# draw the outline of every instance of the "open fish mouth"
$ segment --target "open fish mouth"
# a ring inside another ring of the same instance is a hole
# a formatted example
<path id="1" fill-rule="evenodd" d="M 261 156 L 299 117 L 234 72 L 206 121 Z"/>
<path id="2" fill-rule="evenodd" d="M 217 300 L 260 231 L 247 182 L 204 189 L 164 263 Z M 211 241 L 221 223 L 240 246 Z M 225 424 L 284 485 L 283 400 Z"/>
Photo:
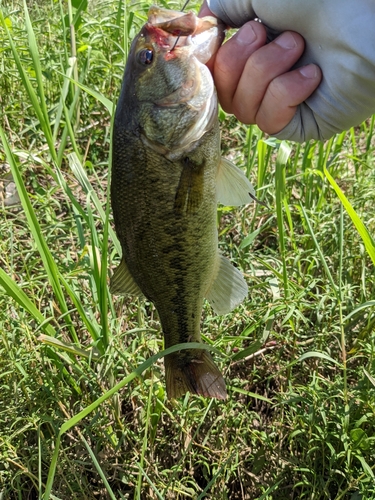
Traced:
<path id="1" fill-rule="evenodd" d="M 181 49 L 188 51 L 190 55 L 194 55 L 199 62 L 205 64 L 217 50 L 223 41 L 225 34 L 225 26 L 218 20 L 210 15 L 199 19 L 192 11 L 187 13 L 176 11 L 172 11 L 155 6 L 151 6 L 148 13 L 148 21 L 145 27 L 146 35 L 164 51 L 166 60 L 172 59 L 179 56 Z"/>

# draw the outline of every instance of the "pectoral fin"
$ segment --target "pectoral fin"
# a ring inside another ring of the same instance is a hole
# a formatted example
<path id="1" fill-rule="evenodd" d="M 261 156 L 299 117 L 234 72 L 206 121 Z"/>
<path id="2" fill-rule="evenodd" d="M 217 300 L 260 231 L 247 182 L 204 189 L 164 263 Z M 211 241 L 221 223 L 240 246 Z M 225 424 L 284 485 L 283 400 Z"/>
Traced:
<path id="1" fill-rule="evenodd" d="M 219 202 L 228 206 L 238 206 L 246 204 L 256 200 L 254 188 L 247 177 L 245 176 L 244 172 L 228 160 L 222 157 L 221 159 L 217 174 L 217 197 Z"/>
<path id="2" fill-rule="evenodd" d="M 181 215 L 187 215 L 195 212 L 199 207 L 202 202 L 203 196 L 203 184 L 202 179 L 204 171 L 204 162 L 198 164 L 186 156 L 182 161 L 183 167 L 175 199 L 175 212 Z"/>
<path id="3" fill-rule="evenodd" d="M 229 260 L 222 255 L 218 254 L 212 282 L 206 295 L 206 298 L 209 302 L 214 310 L 218 314 L 226 314 L 233 310 L 237 306 L 241 303 L 248 293 L 248 288 L 244 278 L 241 272 L 231 264 Z"/>
<path id="4" fill-rule="evenodd" d="M 110 293 L 117 295 L 127 295 L 127 294 L 140 297 L 143 297 L 143 294 L 131 275 L 127 266 L 124 259 L 122 259 L 120 265 L 116 269 L 110 281 Z"/>

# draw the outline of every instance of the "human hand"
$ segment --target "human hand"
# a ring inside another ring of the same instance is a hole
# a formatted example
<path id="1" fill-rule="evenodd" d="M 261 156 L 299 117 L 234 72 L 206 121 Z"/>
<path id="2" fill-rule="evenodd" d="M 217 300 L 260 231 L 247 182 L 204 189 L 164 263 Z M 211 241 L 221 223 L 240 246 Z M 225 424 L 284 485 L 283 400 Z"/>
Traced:
<path id="1" fill-rule="evenodd" d="M 285 0 L 279 3 L 274 0 L 207 0 L 215 15 L 231 26 L 242 26 L 238 33 L 220 48 L 211 66 L 220 101 L 223 109 L 234 114 L 244 123 L 257 123 L 262 130 L 278 137 L 302 142 L 309 139 L 327 139 L 334 134 L 362 121 L 375 111 L 375 35 L 371 35 L 375 14 L 371 0 L 360 0 L 368 7 L 367 11 L 337 0 L 318 4 L 316 0 Z M 205 2 L 199 15 L 210 15 L 210 10 Z M 267 34 L 274 36 L 283 33 L 266 45 Z M 351 18 L 357 29 L 343 30 L 343 26 L 351 26 Z M 318 65 L 322 68 L 324 78 L 315 92 L 322 76 Z M 260 17 L 263 23 L 248 20 Z M 306 39 L 306 48 L 304 53 L 304 41 L 301 35 Z"/>

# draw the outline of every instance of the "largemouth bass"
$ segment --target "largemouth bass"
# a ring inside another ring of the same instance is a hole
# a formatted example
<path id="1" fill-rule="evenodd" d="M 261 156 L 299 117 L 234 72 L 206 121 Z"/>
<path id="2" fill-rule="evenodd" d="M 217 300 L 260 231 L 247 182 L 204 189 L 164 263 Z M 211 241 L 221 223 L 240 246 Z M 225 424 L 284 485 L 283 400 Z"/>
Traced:
<path id="1" fill-rule="evenodd" d="M 167 348 L 178 343 L 201 342 L 200 325 L 203 302 L 206 297 L 217 314 L 229 313 L 247 294 L 247 286 L 242 275 L 218 250 L 218 239 L 216 218 L 218 200 L 226 205 L 239 205 L 251 202 L 254 190 L 241 170 L 220 157 L 220 140 L 216 95 L 211 75 L 205 64 L 217 50 L 224 36 L 224 27 L 213 17 L 198 18 L 192 13 L 184 13 L 151 7 L 148 20 L 132 44 L 125 70 L 121 94 L 118 103 L 114 122 L 111 194 L 115 228 L 122 246 L 123 257 L 111 280 L 111 293 L 144 296 L 154 304 L 158 312 Z M 182 350 L 165 357 L 167 396 L 171 398 L 181 397 L 186 391 L 225 400 L 227 394 L 224 380 L 207 349 Z"/>

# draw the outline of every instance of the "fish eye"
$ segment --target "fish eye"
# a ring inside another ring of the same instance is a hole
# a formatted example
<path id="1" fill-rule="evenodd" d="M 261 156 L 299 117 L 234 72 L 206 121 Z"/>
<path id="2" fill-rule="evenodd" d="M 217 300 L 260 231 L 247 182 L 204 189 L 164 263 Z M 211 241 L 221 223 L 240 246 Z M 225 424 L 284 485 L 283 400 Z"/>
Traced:
<path id="1" fill-rule="evenodd" d="M 138 54 L 138 59 L 140 63 L 144 65 L 148 65 L 152 63 L 153 57 L 153 51 L 150 49 L 142 49 Z"/>

